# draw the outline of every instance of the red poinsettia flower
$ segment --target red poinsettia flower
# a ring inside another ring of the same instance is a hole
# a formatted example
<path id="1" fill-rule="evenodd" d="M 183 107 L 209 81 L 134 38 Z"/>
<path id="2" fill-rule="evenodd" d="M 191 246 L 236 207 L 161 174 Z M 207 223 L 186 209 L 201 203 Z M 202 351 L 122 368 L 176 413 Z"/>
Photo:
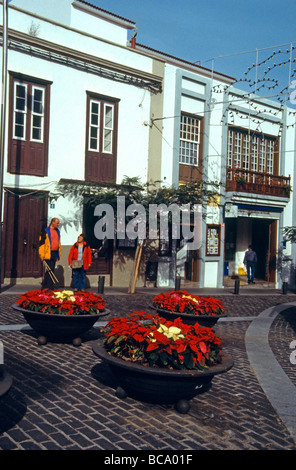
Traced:
<path id="1" fill-rule="evenodd" d="M 210 316 L 215 315 L 220 315 L 225 312 L 225 308 L 220 300 L 210 297 L 202 297 L 191 294 L 186 291 L 180 291 L 172 291 L 169 293 L 161 293 L 153 298 L 153 306 L 160 310 L 165 310 L 173 312 L 185 313 L 199 315 L 206 315 Z"/>
<path id="2" fill-rule="evenodd" d="M 25 309 L 52 314 L 73 315 L 97 314 L 105 309 L 105 303 L 101 296 L 93 293 L 83 292 L 76 293 L 69 291 L 51 290 L 45 289 L 43 290 L 34 290 L 18 296 L 20 297 L 16 303 Z"/>
<path id="3" fill-rule="evenodd" d="M 197 324 L 193 325 L 189 325 L 183 324 L 179 317 L 173 321 L 168 321 L 158 315 L 152 316 L 143 312 L 134 312 L 124 318 L 113 318 L 102 330 L 105 336 L 104 345 L 109 353 L 125 360 L 139 363 L 156 367 L 165 367 L 179 369 L 201 369 L 212 365 L 221 361 L 221 339 L 214 334 L 211 328 L 201 327 Z"/>

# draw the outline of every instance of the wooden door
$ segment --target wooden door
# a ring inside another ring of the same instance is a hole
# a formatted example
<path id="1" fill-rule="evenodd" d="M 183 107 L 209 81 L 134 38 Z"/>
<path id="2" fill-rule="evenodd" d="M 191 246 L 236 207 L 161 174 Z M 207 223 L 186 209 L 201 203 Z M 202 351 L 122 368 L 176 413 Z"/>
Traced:
<path id="1" fill-rule="evenodd" d="M 13 190 L 10 192 L 6 191 L 5 196 L 5 205 L 3 235 L 3 244 L 4 276 L 9 278 L 36 277 L 42 276 L 42 264 L 38 255 L 39 239 L 42 227 L 46 226 L 47 216 L 47 197 L 42 197 L 24 192 L 19 192 Z"/>

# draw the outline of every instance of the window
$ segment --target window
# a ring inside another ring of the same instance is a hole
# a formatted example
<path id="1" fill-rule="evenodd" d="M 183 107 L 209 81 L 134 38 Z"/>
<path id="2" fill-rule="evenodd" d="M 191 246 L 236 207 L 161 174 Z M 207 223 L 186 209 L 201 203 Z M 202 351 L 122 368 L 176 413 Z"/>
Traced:
<path id="1" fill-rule="evenodd" d="M 26 132 L 26 127 L 27 105 L 27 85 L 23 85 L 16 82 L 14 88 L 14 113 L 13 134 L 13 138 L 25 140 Z"/>
<path id="2" fill-rule="evenodd" d="M 191 165 L 199 165 L 200 136 L 200 126 L 201 120 L 198 118 L 184 114 L 181 116 L 180 139 L 180 153 L 179 162 L 184 164 Z"/>
<path id="3" fill-rule="evenodd" d="M 243 143 L 243 151 L 242 149 L 243 155 L 243 160 L 242 165 L 243 169 L 248 170 L 249 168 L 249 157 L 250 139 L 248 134 L 244 136 Z"/>
<path id="4" fill-rule="evenodd" d="M 99 149 L 99 123 L 100 107 L 100 103 L 93 100 L 91 100 L 90 105 L 90 114 L 89 135 L 89 150 L 94 151 L 98 151 Z"/>
<path id="5" fill-rule="evenodd" d="M 234 146 L 234 150 L 233 161 L 235 166 L 239 166 L 241 165 L 242 155 L 242 143 L 241 134 L 237 133 L 235 135 Z"/>
<path id="6" fill-rule="evenodd" d="M 269 141 L 267 143 L 267 173 L 272 174 L 273 172 L 273 158 L 274 152 L 275 142 Z"/>
<path id="7" fill-rule="evenodd" d="M 44 112 L 44 89 L 36 87 L 32 87 L 32 102 L 31 125 L 31 141 L 43 142 L 43 134 Z"/>
<path id="8" fill-rule="evenodd" d="M 27 84 L 23 84 L 16 81 L 14 84 L 14 106 L 13 113 L 14 117 L 13 128 L 13 138 L 16 139 L 26 140 L 27 136 L 26 130 L 28 125 L 30 130 L 29 141 L 43 142 L 44 136 L 44 102 L 45 88 L 42 88 L 34 86 L 31 87 Z"/>
<path id="9" fill-rule="evenodd" d="M 227 163 L 228 167 L 232 167 L 233 165 L 233 138 L 234 132 L 231 130 L 229 130 L 228 137 L 228 148 Z"/>
<path id="10" fill-rule="evenodd" d="M 228 146 L 227 165 L 231 168 L 239 168 L 256 172 L 272 174 L 276 173 L 278 166 L 278 151 L 279 145 L 278 141 L 275 137 L 267 136 L 262 134 L 250 133 L 246 131 L 235 129 L 229 129 L 228 136 Z"/>
<path id="11" fill-rule="evenodd" d="M 113 124 L 114 118 L 113 120 L 114 112 L 114 107 L 109 105 L 105 104 L 104 109 L 104 127 L 103 142 L 103 146 L 104 152 L 108 153 L 112 153 L 113 128 Z"/>
<path id="12" fill-rule="evenodd" d="M 116 177 L 116 157 L 117 125 L 118 101 L 88 93 L 87 98 L 87 134 L 85 169 L 85 176 L 86 180 L 96 182 L 114 182 Z"/>
<path id="13" fill-rule="evenodd" d="M 49 93 L 50 87 L 49 83 L 39 81 L 26 77 L 11 74 L 10 79 L 10 87 L 9 110 L 10 114 L 9 123 L 9 148 L 8 171 L 15 173 L 42 176 L 47 175 L 47 162 L 48 142 L 49 120 Z"/>
<path id="14" fill-rule="evenodd" d="M 258 144 L 259 138 L 258 140 L 257 136 L 253 136 L 251 142 L 251 170 L 254 171 L 258 171 Z"/>

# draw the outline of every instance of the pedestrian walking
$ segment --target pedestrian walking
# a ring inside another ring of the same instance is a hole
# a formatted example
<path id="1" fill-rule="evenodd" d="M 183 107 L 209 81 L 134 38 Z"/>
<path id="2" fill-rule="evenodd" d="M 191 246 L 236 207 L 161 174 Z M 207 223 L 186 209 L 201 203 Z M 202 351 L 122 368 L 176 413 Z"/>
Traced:
<path id="1" fill-rule="evenodd" d="M 91 265 L 92 261 L 92 257 L 90 247 L 86 241 L 84 235 L 80 234 L 78 237 L 77 242 L 71 247 L 68 258 L 69 265 L 72 269 L 73 279 L 73 285 L 74 291 L 81 290 L 83 291 L 85 288 L 85 282 L 86 272 Z"/>
<path id="2" fill-rule="evenodd" d="M 252 245 L 249 245 L 248 249 L 245 253 L 243 263 L 246 267 L 247 270 L 248 284 L 252 283 L 256 283 L 254 281 L 255 273 L 255 269 L 257 261 L 257 256 L 256 252 L 252 249 Z"/>
<path id="3" fill-rule="evenodd" d="M 44 280 L 43 278 L 42 287 L 45 288 L 52 289 L 55 287 L 57 287 L 58 281 L 54 273 L 56 262 L 60 259 L 61 255 L 61 239 L 59 227 L 60 223 L 59 219 L 55 216 L 51 221 L 48 227 L 43 230 L 40 236 L 39 241 L 39 254 L 40 258 L 44 265 L 45 269 Z"/>

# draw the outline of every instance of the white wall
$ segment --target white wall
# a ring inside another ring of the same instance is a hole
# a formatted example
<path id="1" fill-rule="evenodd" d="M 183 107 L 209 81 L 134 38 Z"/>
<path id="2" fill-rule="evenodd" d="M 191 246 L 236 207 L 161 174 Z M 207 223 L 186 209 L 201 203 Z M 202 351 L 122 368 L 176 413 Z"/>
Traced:
<path id="1" fill-rule="evenodd" d="M 173 182 L 173 164 L 174 166 L 173 155 L 175 150 L 174 147 L 175 122 L 177 118 L 175 116 L 175 98 L 176 76 L 176 68 L 170 65 L 166 64 L 164 81 L 165 85 L 165 90 L 163 102 L 163 112 L 162 116 L 153 116 L 156 118 L 166 118 L 155 123 L 162 132 L 162 156 L 161 175 L 161 179 L 167 186 L 171 186 Z"/>
<path id="2" fill-rule="evenodd" d="M 31 16 L 29 12 L 24 13 L 9 7 L 8 22 L 9 28 L 15 29 L 28 34 L 32 24 L 37 28 L 37 37 L 65 47 L 92 55 L 105 60 L 128 66 L 137 70 L 141 70 L 152 73 L 152 60 L 144 55 L 137 52 L 129 47 L 126 47 L 126 40 L 112 41 L 111 38 L 107 39 L 103 36 L 104 30 L 100 27 L 96 28 L 96 34 L 92 35 L 92 31 L 79 28 L 79 16 L 83 23 L 90 20 L 96 20 L 95 24 L 101 25 L 102 20 L 98 17 L 86 16 L 87 20 L 84 20 L 86 13 L 79 10 L 75 11 L 75 15 L 77 15 L 77 29 L 72 29 L 61 24 L 53 24 L 44 18 L 36 18 Z M 120 32 L 122 35 L 122 28 L 115 26 Z M 2 18 L 2 11 L 0 11 L 0 18 Z M 114 40 L 116 36 L 114 32 Z M 126 30 L 125 35 L 127 36 Z"/>
<path id="3" fill-rule="evenodd" d="M 204 282 L 205 287 L 208 287 L 213 288 L 217 287 L 218 281 L 218 261 L 209 261 L 205 263 Z"/>
<path id="4" fill-rule="evenodd" d="M 120 20 L 111 14 L 109 22 L 100 17 L 103 13 L 95 7 L 97 6 L 92 7 L 81 3 L 76 4 L 71 0 L 11 0 L 10 5 L 15 6 L 27 11 L 72 28 L 78 29 L 87 33 L 125 46 L 127 41 L 127 29 L 132 29 L 132 19 L 130 27 L 126 22 L 126 25 L 115 24 L 112 19 L 120 24 Z M 39 21 L 36 18 L 35 22 Z"/>
<path id="5" fill-rule="evenodd" d="M 63 178 L 83 180 L 85 163 L 86 111 L 86 91 L 118 99 L 117 183 L 120 183 L 125 175 L 138 176 L 146 182 L 149 135 L 149 127 L 143 123 L 150 121 L 150 93 L 141 88 L 129 84 L 111 80 L 32 56 L 9 50 L 8 59 L 8 70 L 52 82 L 50 89 L 50 121 L 48 159 L 48 177 L 7 174 L 7 159 L 5 162 L 4 187 L 17 187 L 35 190 L 54 190 L 56 182 Z M 40 20 L 39 37 L 85 51 L 97 53 L 99 57 L 113 58 L 126 65 L 147 71 L 152 70 L 152 60 L 137 53 L 90 38 Z M 57 215 L 61 220 L 62 240 L 63 244 L 73 244 L 81 230 L 82 218 L 82 208 L 77 208 L 73 202 L 66 199 L 59 199 L 54 206 L 48 208 L 48 220 Z M 10 27 L 27 33 L 33 18 L 10 8 Z M 71 221 L 71 224 L 63 225 L 63 221 Z M 0 48 L 0 59 L 2 51 Z"/>
<path id="6" fill-rule="evenodd" d="M 88 12 L 84 12 L 77 8 L 73 7 L 71 13 L 71 27 L 76 28 L 80 30 L 96 36 L 125 46 L 127 41 L 127 32 L 126 28 L 113 24 L 109 21 L 99 18 L 96 14 L 94 10 L 92 15 L 89 10 Z"/>
<path id="7" fill-rule="evenodd" d="M 32 12 L 39 15 L 50 19 L 54 21 L 60 22 L 66 25 L 70 25 L 71 11 L 71 6 L 72 0 L 13 0 L 8 4 L 10 5 L 18 7 L 24 10 Z"/>
<path id="8" fill-rule="evenodd" d="M 74 69 L 20 54 L 16 52 L 10 52 L 8 62 L 9 70 L 23 73 L 30 76 L 52 81 L 50 104 L 50 132 L 48 177 L 42 178 L 42 183 L 59 180 L 60 177 L 76 179 L 84 179 L 84 167 L 86 120 L 86 92 L 90 91 L 119 99 L 117 176 L 117 182 L 121 181 L 124 175 L 137 176 L 146 179 L 147 172 L 148 140 L 149 128 L 143 124 L 149 119 L 150 107 L 149 93 L 141 89 L 126 84 L 118 83 L 92 75 L 88 75 Z M 15 176 L 7 174 L 5 178 L 5 183 L 10 184 L 15 181 Z M 20 177 L 25 185 L 32 177 Z M 34 184 L 41 180 L 34 178 Z"/>

